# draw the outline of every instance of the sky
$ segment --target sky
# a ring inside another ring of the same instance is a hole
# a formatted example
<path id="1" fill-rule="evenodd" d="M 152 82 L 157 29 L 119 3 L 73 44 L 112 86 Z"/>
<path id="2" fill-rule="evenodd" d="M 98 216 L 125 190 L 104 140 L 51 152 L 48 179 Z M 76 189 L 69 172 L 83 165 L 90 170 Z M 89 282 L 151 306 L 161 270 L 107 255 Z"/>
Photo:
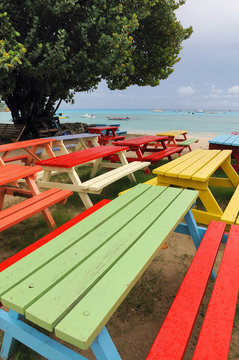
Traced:
<path id="1" fill-rule="evenodd" d="M 186 4 L 176 11 L 177 18 L 184 27 L 193 26 L 193 33 L 190 38 L 182 43 L 183 48 L 180 53 L 181 61 L 174 66 L 174 72 L 165 80 L 161 81 L 158 87 L 144 87 L 132 86 L 124 90 L 110 91 L 104 82 L 100 83 L 98 89 L 90 93 L 76 93 L 74 105 L 62 104 L 61 108 L 98 109 L 188 109 L 239 110 L 239 4 L 239 0 L 186 0 Z"/>

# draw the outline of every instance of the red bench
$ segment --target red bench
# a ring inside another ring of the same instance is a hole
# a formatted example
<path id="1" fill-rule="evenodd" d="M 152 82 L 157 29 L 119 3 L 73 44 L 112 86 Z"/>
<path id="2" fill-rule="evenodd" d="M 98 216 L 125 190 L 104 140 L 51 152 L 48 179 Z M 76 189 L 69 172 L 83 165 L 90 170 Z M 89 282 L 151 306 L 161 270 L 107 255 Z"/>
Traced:
<path id="1" fill-rule="evenodd" d="M 226 227 L 226 223 L 220 222 L 212 221 L 207 230 L 170 309 L 147 357 L 146 360 L 152 360 L 183 359 L 196 318 L 205 292 L 222 237 Z M 239 225 L 232 225 L 229 233 L 227 242 L 214 287 L 193 357 L 194 360 L 211 359 L 227 359 L 228 355 L 239 289 Z"/>
<path id="2" fill-rule="evenodd" d="M 156 152 L 153 153 L 147 156 L 144 156 L 143 159 L 145 161 L 149 161 L 152 163 L 158 163 L 158 161 L 168 156 L 169 160 L 172 160 L 171 154 L 172 155 L 178 152 L 179 156 L 184 149 L 184 147 L 176 146 L 178 147 L 172 147 Z"/>

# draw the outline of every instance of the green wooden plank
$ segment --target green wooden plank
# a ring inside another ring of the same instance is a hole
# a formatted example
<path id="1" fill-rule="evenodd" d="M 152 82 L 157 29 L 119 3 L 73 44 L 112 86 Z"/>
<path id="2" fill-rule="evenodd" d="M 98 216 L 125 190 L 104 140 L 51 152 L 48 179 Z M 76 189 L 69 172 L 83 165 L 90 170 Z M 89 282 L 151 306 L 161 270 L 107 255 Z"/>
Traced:
<path id="1" fill-rule="evenodd" d="M 93 253 L 106 242 L 111 239 L 113 235 L 119 231 L 145 207 L 149 204 L 160 194 L 167 189 L 163 187 L 147 187 L 147 191 L 137 195 L 137 198 L 108 219 L 102 224 L 93 230 L 78 242 L 50 261 L 43 267 L 36 271 L 31 275 L 7 292 L 2 297 L 2 301 L 4 305 L 24 315 L 24 310 L 62 279 L 66 276 L 82 263 Z"/>
<path id="2" fill-rule="evenodd" d="M 182 189 L 171 188 L 156 196 L 155 191 L 147 208 L 141 200 L 141 206 L 135 202 L 135 208 L 138 208 L 137 215 L 123 227 L 100 249 L 87 259 L 85 263 L 81 265 L 72 272 L 59 283 L 50 290 L 25 311 L 26 318 L 48 330 L 52 331 L 54 327 L 71 309 L 94 285 L 124 254 L 147 230 L 173 201 L 182 191 Z M 128 218 L 130 211 L 125 211 L 125 217 Z M 75 284 L 76 279 L 79 279 L 79 284 Z M 135 257 L 134 261 L 138 261 Z M 126 267 L 123 271 L 127 271 Z"/>
<path id="3" fill-rule="evenodd" d="M 96 228 L 103 223 L 114 214 L 115 214 L 128 204 L 133 201 L 143 192 L 148 190 L 149 185 L 143 184 L 138 184 L 123 195 L 117 198 L 116 199 L 89 216 L 73 227 L 30 254 L 0 273 L 0 299 L 3 294 L 35 271 L 43 266 L 52 259 L 74 244 L 89 233 L 92 229 Z"/>
<path id="4" fill-rule="evenodd" d="M 93 340 L 107 322 L 122 301 L 129 292 L 153 259 L 170 233 L 177 225 L 180 220 L 185 214 L 197 197 L 197 192 L 188 190 L 184 190 L 154 223 L 124 255 L 105 275 L 89 292 L 55 328 L 56 336 L 66 341 L 83 349 L 87 349 Z"/>

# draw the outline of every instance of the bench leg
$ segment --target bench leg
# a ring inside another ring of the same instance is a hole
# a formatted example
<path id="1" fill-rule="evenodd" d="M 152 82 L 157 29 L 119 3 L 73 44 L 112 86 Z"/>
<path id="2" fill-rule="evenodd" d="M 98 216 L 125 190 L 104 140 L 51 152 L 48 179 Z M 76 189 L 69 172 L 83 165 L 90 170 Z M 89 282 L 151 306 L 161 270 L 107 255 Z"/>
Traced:
<path id="1" fill-rule="evenodd" d="M 0 353 L 0 357 L 4 360 L 6 360 L 10 357 L 14 350 L 17 342 L 15 338 L 14 338 L 10 335 L 11 334 L 5 333 L 3 338 L 2 345 Z M 21 318 L 21 315 L 11 310 L 9 310 L 8 316 L 16 320 Z M 1 329 L 1 325 L 0 327 Z"/>
<path id="2" fill-rule="evenodd" d="M 1 351 L 0 356 L 3 360 L 7 360 L 10 355 L 10 350 L 13 350 L 13 342 L 19 341 L 37 353 L 41 355 L 45 358 L 49 360 L 88 360 L 85 357 L 77 353 L 45 335 L 39 331 L 28 325 L 23 322 L 20 318 L 22 316 L 11 310 L 8 314 L 5 310 L 0 310 L 0 329 L 4 331 L 5 333 Z"/>
<path id="3" fill-rule="evenodd" d="M 193 241 L 196 248 L 197 250 L 202 240 L 202 236 L 200 236 L 200 233 L 198 229 L 197 224 L 194 218 L 193 214 L 191 210 L 189 210 L 185 216 L 185 220 L 188 227 L 188 229 Z M 216 274 L 214 270 L 212 270 L 211 278 L 216 279 Z"/>
<path id="4" fill-rule="evenodd" d="M 89 208 L 94 205 L 93 204 L 91 201 L 89 196 L 88 195 L 88 194 L 82 192 L 78 192 L 79 195 L 83 203 L 87 210 Z M 73 168 L 73 170 L 68 172 L 68 174 L 73 184 L 78 186 L 82 185 L 82 183 L 79 178 L 75 170 Z"/>
<path id="5" fill-rule="evenodd" d="M 121 152 L 119 153 L 118 154 L 119 158 L 122 164 L 123 165 L 127 165 L 128 163 L 126 156 Z M 131 183 L 132 182 L 136 182 L 136 179 L 133 173 L 132 173 L 128 175 L 128 177 Z"/>
<path id="6" fill-rule="evenodd" d="M 97 360 L 121 360 L 121 358 L 109 334 L 106 328 L 107 327 L 104 327 L 96 338 L 91 344 L 91 348 L 95 355 Z"/>

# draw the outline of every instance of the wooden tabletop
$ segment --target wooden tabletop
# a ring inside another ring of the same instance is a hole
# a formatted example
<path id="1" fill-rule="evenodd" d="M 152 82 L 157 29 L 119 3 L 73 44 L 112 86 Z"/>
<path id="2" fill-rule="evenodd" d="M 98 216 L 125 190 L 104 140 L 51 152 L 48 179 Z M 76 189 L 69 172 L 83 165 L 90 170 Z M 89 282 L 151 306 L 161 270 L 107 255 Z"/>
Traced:
<path id="1" fill-rule="evenodd" d="M 6 164 L 8 165 L 1 166 L 0 169 L 0 185 L 4 185 L 9 183 L 14 182 L 20 179 L 23 179 L 36 173 L 42 170 L 41 166 L 25 166 L 14 164 Z"/>
<path id="2" fill-rule="evenodd" d="M 115 142 L 112 144 L 119 146 L 138 146 L 150 143 L 151 142 L 153 142 L 165 140 L 167 139 L 167 136 L 161 136 L 148 135 L 144 136 L 140 136 L 135 138 L 130 138 L 128 139 Z"/>
<path id="3" fill-rule="evenodd" d="M 100 146 L 87 149 L 55 157 L 36 162 L 38 164 L 44 166 L 49 166 L 58 167 L 69 168 L 97 159 L 115 154 L 122 151 L 128 150 L 129 148 L 125 146 L 126 147 L 118 147 L 111 145 L 113 146 Z"/>
<path id="4" fill-rule="evenodd" d="M 209 139 L 209 144 L 215 144 L 227 146 L 238 147 L 239 145 L 239 135 L 235 135 L 227 134 L 229 135 L 223 134 L 215 137 L 210 140 Z"/>
<path id="5" fill-rule="evenodd" d="M 91 131 L 96 131 L 96 133 L 98 133 L 105 130 L 117 130 L 119 126 L 101 126 L 99 127 L 88 127 L 88 131 L 93 132 Z"/>
<path id="6" fill-rule="evenodd" d="M 231 156 L 232 150 L 195 150 L 172 161 L 153 170 L 153 173 L 157 174 L 175 178 L 188 179 L 204 182 L 219 168 L 221 164 Z"/>
<path id="7" fill-rule="evenodd" d="M 181 135 L 187 134 L 189 132 L 185 130 L 171 130 L 169 131 L 168 131 L 157 133 L 157 135 L 171 136 L 174 137 Z"/>
<path id="8" fill-rule="evenodd" d="M 157 254 L 169 235 L 193 204 L 199 193 L 195 191 L 139 184 L 86 218 L 46 244 L 0 273 L 0 299 L 5 306 L 22 314 L 30 321 L 50 331 L 54 331 L 57 337 L 83 349 L 87 348 L 104 326 Z"/>
<path id="9" fill-rule="evenodd" d="M 0 145 L 0 152 L 5 152 L 14 150 L 23 149 L 28 147 L 46 145 L 44 144 L 48 144 L 55 140 L 55 138 L 44 138 L 40 139 L 35 139 L 18 142 Z"/>
<path id="10" fill-rule="evenodd" d="M 52 138 L 50 137 L 46 139 L 51 139 L 52 141 L 65 140 L 69 140 L 89 138 L 94 137 L 98 137 L 98 134 L 88 133 L 81 133 L 77 134 L 72 134 L 66 135 L 54 136 L 54 138 Z"/>

